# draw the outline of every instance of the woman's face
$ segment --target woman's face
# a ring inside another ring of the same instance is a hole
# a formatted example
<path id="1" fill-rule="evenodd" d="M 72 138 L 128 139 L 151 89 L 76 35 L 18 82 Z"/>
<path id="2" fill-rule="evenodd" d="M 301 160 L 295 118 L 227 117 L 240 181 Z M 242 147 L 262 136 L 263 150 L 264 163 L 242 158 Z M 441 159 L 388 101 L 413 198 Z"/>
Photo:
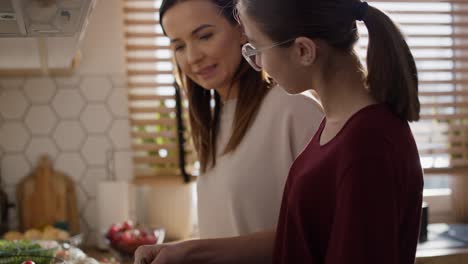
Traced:
<path id="1" fill-rule="evenodd" d="M 207 89 L 215 89 L 222 97 L 226 96 L 230 88 L 231 82 L 242 58 L 241 53 L 241 46 L 246 40 L 242 33 L 240 26 L 236 24 L 231 24 L 222 14 L 220 8 L 215 5 L 211 0 L 188 0 L 176 4 L 165 12 L 162 22 L 163 26 L 167 35 L 170 39 L 171 44 L 171 48 L 174 53 L 175 59 L 183 74 L 187 75 L 190 79 L 199 85 Z"/>

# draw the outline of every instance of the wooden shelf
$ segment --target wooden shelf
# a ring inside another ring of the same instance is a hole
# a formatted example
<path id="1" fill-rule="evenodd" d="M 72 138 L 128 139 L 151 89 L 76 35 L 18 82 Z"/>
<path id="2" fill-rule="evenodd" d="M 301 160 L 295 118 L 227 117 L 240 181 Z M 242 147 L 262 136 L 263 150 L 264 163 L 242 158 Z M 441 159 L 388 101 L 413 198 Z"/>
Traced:
<path id="1" fill-rule="evenodd" d="M 47 69 L 35 68 L 8 69 L 0 68 L 0 77 L 25 77 L 46 76 L 64 76 L 64 77 L 73 75 L 80 64 L 81 60 L 81 53 L 78 51 L 68 68 L 51 68 Z"/>

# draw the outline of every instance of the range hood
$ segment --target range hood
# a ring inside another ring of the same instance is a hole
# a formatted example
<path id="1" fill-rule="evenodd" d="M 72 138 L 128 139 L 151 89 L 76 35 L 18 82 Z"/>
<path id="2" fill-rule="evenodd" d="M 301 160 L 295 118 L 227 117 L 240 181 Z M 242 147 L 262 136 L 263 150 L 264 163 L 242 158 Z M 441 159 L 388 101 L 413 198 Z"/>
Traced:
<path id="1" fill-rule="evenodd" d="M 69 69 L 73 63 L 82 39 L 96 0 L 0 0 L 0 72 L 22 70 L 29 70 L 40 69 L 44 74 L 53 69 Z"/>

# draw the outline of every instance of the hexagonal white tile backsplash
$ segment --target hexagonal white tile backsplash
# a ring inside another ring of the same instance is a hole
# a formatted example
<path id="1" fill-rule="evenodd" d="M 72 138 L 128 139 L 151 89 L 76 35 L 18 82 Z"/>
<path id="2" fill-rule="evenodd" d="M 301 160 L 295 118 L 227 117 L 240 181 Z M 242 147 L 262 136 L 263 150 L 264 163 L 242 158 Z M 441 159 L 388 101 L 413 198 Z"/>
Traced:
<path id="1" fill-rule="evenodd" d="M 44 78 L 33 78 L 27 79 L 24 88 L 26 94 L 29 99 L 34 103 L 49 103 L 55 93 L 56 88 L 55 83 L 51 78 L 46 77 Z"/>
<path id="2" fill-rule="evenodd" d="M 128 135 L 128 131 L 130 131 L 130 124 L 128 119 L 125 119 L 121 120 L 114 120 L 114 121 L 110 129 L 109 135 L 115 147 L 123 149 L 127 149 L 131 148 L 131 141 L 129 136 Z"/>
<path id="3" fill-rule="evenodd" d="M 30 142 L 27 147 L 26 152 L 26 157 L 27 157 L 30 164 L 37 164 L 37 161 L 38 163 L 40 157 L 44 154 L 48 156 L 54 161 L 58 154 L 57 144 L 50 138 L 48 137 L 34 137 Z"/>
<path id="4" fill-rule="evenodd" d="M 76 151 L 81 148 L 86 136 L 86 133 L 79 121 L 69 120 L 65 120 L 60 122 L 53 133 L 53 137 L 58 146 L 61 150 L 68 151 Z"/>
<path id="5" fill-rule="evenodd" d="M 93 133 L 103 133 L 107 131 L 112 122 L 112 116 L 108 109 L 106 105 L 98 104 L 89 104 L 85 109 L 81 115 L 80 119 L 88 132 Z"/>
<path id="6" fill-rule="evenodd" d="M 79 76 L 73 76 L 69 77 L 58 77 L 54 78 L 55 83 L 58 88 L 74 88 L 78 87 L 81 80 L 81 77 Z"/>
<path id="7" fill-rule="evenodd" d="M 21 87 L 24 85 L 25 79 L 23 78 L 18 78 L 12 77 L 14 78 L 0 78 L 0 86 L 5 87 L 14 88 Z"/>
<path id="8" fill-rule="evenodd" d="M 22 122 L 16 121 L 8 122 L 4 121 L 0 128 L 0 145 L 4 151 L 9 152 L 23 152 L 29 140 L 30 135 L 29 135 L 28 131 Z"/>
<path id="9" fill-rule="evenodd" d="M 0 95 L 0 114 L 3 118 L 8 119 L 22 119 L 25 114 L 29 103 L 24 94 L 22 90 L 18 89 L 3 89 Z"/>
<path id="10" fill-rule="evenodd" d="M 71 152 L 65 152 L 58 155 L 54 165 L 56 170 L 62 171 L 72 178 L 76 182 L 80 181 L 86 169 L 86 165 L 84 160 L 79 153 Z"/>
<path id="11" fill-rule="evenodd" d="M 87 172 L 85 174 L 80 183 L 83 188 L 84 189 L 85 189 L 87 194 L 90 198 L 94 199 L 96 196 L 97 187 L 96 180 L 103 181 L 105 181 L 107 177 L 107 170 L 104 168 L 89 168 Z"/>
<path id="12" fill-rule="evenodd" d="M 110 109 L 115 116 L 122 117 L 128 117 L 128 99 L 127 90 L 124 88 L 119 88 L 113 90 L 109 98 L 109 105 Z"/>
<path id="13" fill-rule="evenodd" d="M 33 105 L 29 110 L 26 116 L 25 122 L 30 131 L 32 135 L 48 135 L 52 131 L 55 126 L 57 122 L 57 118 L 55 114 L 52 110 L 48 105 Z"/>
<path id="14" fill-rule="evenodd" d="M 47 77 L 33 78 L 0 78 L 0 164 L 2 180 L 11 200 L 15 201 L 15 185 L 24 177 L 31 173 L 41 155 L 46 154 L 53 158 L 55 169 L 69 175 L 75 182 L 83 233 L 94 231 L 96 223 L 96 187 L 98 182 L 113 177 L 123 180 L 132 180 L 133 174 L 130 129 L 128 118 L 128 108 L 125 76 L 113 75 L 109 76 L 79 76 L 51 78 Z M 18 226 L 15 221 L 11 227 Z M 13 221 L 17 220 L 16 216 L 12 216 Z M 110 162 L 111 157 L 115 162 Z"/>
<path id="15" fill-rule="evenodd" d="M 52 105 L 58 116 L 62 118 L 75 118 L 79 117 L 80 113 L 85 106 L 85 102 L 78 90 L 68 89 L 62 89 L 58 91 L 53 100 Z"/>
<path id="16" fill-rule="evenodd" d="M 108 159 L 108 155 L 109 151 L 112 151 L 112 146 L 110 141 L 107 136 L 89 136 L 84 144 L 81 152 L 83 156 L 87 162 L 87 164 L 94 165 L 100 165 L 105 166 Z"/>
<path id="17" fill-rule="evenodd" d="M 20 182 L 20 180 L 31 172 L 29 163 L 26 158 L 23 154 L 7 154 L 2 160 L 2 175 L 9 176 L 3 178 L 6 185 L 15 185 Z"/>
<path id="18" fill-rule="evenodd" d="M 89 101 L 104 101 L 112 89 L 112 79 L 110 79 L 102 77 L 91 77 L 84 79 L 81 83 L 80 87 L 84 95 L 87 99 Z"/>

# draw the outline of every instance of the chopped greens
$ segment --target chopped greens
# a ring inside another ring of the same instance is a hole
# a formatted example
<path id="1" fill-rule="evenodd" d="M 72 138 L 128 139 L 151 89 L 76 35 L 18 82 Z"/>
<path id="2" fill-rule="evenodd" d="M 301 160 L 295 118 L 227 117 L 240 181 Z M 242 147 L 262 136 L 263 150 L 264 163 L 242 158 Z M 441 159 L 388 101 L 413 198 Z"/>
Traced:
<path id="1" fill-rule="evenodd" d="M 31 260 L 38 264 L 48 264 L 53 263 L 56 248 L 46 249 L 42 248 L 38 243 L 32 241 L 24 240 L 12 241 L 0 240 L 0 264 L 21 263 L 27 260 Z"/>

